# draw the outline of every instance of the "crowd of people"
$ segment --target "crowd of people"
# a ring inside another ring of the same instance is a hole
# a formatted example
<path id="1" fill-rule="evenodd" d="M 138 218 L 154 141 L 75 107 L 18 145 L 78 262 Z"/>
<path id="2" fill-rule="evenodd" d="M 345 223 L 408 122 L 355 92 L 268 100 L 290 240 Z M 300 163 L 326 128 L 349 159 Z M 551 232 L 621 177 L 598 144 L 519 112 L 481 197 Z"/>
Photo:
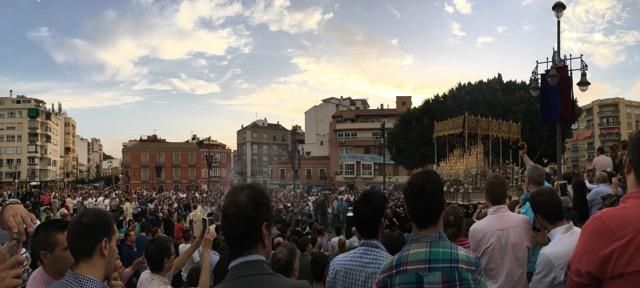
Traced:
<path id="1" fill-rule="evenodd" d="M 56 288 L 77 287 L 465 287 L 633 287 L 640 282 L 640 232 L 640 225 L 634 219 L 640 212 L 640 133 L 636 131 L 624 142 L 607 153 L 600 148 L 589 173 L 580 174 L 567 173 L 560 179 L 553 176 L 553 171 L 536 164 L 528 158 L 525 144 L 520 154 L 525 163 L 523 197 L 515 198 L 509 195 L 509 180 L 500 174 L 488 174 L 484 191 L 486 203 L 465 205 L 446 202 L 444 184 L 436 171 L 427 169 L 414 173 L 403 187 L 328 190 L 317 187 L 297 192 L 292 189 L 269 189 L 257 184 L 238 184 L 225 191 L 184 193 L 177 191 L 160 192 L 143 191 L 123 192 L 113 188 L 86 187 L 58 193 L 3 192 L 0 216 L 0 287 Z"/>

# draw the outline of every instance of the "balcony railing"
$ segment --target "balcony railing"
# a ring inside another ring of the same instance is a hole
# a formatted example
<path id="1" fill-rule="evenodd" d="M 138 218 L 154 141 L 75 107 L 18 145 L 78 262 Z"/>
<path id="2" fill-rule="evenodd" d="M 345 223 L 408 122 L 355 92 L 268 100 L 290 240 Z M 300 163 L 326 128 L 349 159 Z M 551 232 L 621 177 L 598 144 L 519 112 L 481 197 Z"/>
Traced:
<path id="1" fill-rule="evenodd" d="M 620 127 L 620 122 L 605 122 L 603 123 L 599 123 L 598 126 L 602 128 L 611 127 Z"/>
<path id="2" fill-rule="evenodd" d="M 610 110 L 606 111 L 599 111 L 598 114 L 599 116 L 614 115 L 618 115 L 620 114 L 619 110 Z"/>
<path id="3" fill-rule="evenodd" d="M 617 133 L 613 133 L 609 134 L 600 134 L 600 139 L 603 140 L 620 140 L 621 138 L 621 134 Z"/>

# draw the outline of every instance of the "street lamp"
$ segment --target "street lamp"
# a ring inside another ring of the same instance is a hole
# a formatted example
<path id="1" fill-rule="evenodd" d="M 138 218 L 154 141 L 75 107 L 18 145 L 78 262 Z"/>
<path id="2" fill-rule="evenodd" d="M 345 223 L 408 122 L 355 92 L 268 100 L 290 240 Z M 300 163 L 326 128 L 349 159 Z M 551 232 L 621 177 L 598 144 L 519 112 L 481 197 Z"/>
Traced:
<path id="1" fill-rule="evenodd" d="M 581 92 L 586 92 L 591 83 L 587 79 L 587 74 L 588 66 L 583 59 L 583 54 L 578 57 L 574 57 L 570 54 L 568 58 L 561 56 L 560 19 L 566 9 L 566 5 L 562 1 L 558 1 L 553 4 L 552 9 L 557 20 L 557 50 L 554 50 L 551 61 L 547 58 L 546 61 L 536 61 L 536 65 L 531 74 L 529 85 L 529 92 L 534 97 L 540 95 L 540 79 L 538 75 L 539 64 L 546 64 L 548 69 L 550 68 L 546 76 L 548 83 L 552 86 L 557 86 L 562 77 L 572 76 L 574 71 L 581 71 L 581 79 L 576 84 Z M 562 174 L 561 158 L 562 136 L 562 128 L 559 121 L 556 121 L 556 162 L 558 179 L 560 179 Z M 580 59 L 580 68 L 572 69 L 572 61 Z M 568 64 L 569 66 L 566 70 L 568 75 L 560 75 L 560 71 L 566 73 L 558 68 L 563 68 Z M 551 68 L 547 65 L 551 64 Z"/>

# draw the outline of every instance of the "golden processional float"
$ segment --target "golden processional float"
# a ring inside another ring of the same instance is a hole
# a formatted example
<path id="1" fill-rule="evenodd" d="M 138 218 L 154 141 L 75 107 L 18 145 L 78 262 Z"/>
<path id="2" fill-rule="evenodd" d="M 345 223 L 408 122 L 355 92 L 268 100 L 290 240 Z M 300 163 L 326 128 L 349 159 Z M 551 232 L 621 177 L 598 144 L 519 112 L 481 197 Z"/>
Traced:
<path id="1" fill-rule="evenodd" d="M 474 203 L 485 202 L 484 193 L 487 175 L 491 172 L 503 174 L 507 178 L 509 186 L 509 193 L 514 197 L 522 195 L 520 168 L 520 158 L 517 153 L 517 146 L 521 138 L 521 127 L 520 123 L 473 116 L 465 115 L 434 123 L 433 139 L 434 143 L 436 170 L 441 176 L 445 183 L 445 194 L 448 202 L 461 203 Z M 438 162 L 438 145 L 444 145 L 446 154 L 442 161 Z M 508 159 L 504 159 L 503 146 L 506 141 L 508 148 Z M 514 163 L 514 153 L 515 151 L 518 164 Z M 497 143 L 498 147 L 494 147 Z"/>

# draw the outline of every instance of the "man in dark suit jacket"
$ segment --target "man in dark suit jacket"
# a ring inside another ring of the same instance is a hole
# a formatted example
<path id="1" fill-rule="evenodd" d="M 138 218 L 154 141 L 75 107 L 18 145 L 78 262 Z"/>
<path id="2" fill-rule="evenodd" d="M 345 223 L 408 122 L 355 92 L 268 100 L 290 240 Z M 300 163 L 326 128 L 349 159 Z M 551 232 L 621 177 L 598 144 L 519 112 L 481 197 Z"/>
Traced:
<path id="1" fill-rule="evenodd" d="M 272 271 L 265 260 L 270 254 L 272 249 L 271 230 L 273 210 L 271 199 L 265 188 L 257 184 L 242 184 L 233 187 L 225 196 L 222 211 L 222 231 L 231 256 L 234 260 L 229 265 L 229 271 L 226 277 L 217 287 L 226 288 L 235 287 L 286 288 L 311 287 L 308 282 L 292 280 Z"/>

